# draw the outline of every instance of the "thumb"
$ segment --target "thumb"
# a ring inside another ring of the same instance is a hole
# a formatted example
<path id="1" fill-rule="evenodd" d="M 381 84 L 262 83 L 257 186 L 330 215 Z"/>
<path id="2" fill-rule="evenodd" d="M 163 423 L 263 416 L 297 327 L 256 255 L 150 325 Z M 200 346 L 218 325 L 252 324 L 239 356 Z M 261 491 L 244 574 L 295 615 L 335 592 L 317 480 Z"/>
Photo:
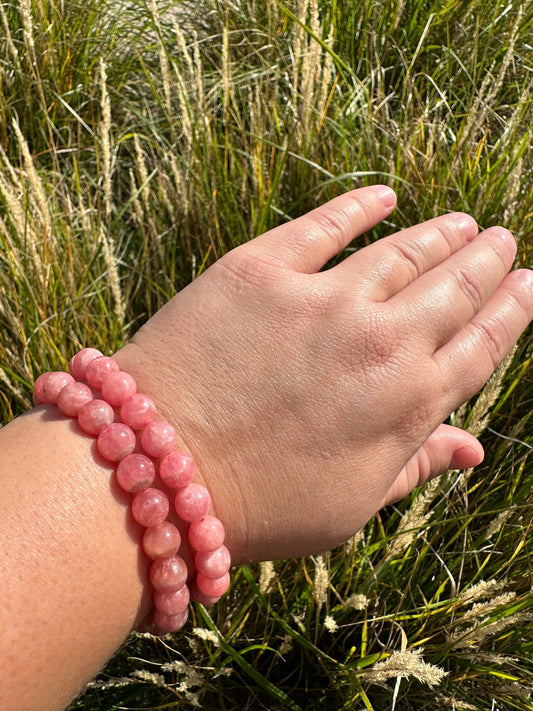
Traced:
<path id="1" fill-rule="evenodd" d="M 482 445 L 471 434 L 453 426 L 442 424 L 429 437 L 401 471 L 385 496 L 379 508 L 393 503 L 405 497 L 415 488 L 450 469 L 460 469 L 469 468 L 477 465 L 483 461 L 484 453 Z"/>

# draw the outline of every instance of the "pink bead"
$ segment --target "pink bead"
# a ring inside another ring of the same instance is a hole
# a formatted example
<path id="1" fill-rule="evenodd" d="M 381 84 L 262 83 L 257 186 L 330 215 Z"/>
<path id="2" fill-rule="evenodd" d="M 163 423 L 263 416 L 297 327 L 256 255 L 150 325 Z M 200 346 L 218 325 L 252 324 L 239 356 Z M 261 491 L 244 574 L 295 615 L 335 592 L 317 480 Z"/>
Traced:
<path id="1" fill-rule="evenodd" d="M 101 356 L 90 361 L 86 368 L 85 379 L 90 385 L 97 389 L 101 389 L 103 381 L 108 374 L 119 371 L 119 366 L 111 357 Z"/>
<path id="2" fill-rule="evenodd" d="M 76 380 L 85 380 L 86 373 L 86 369 L 89 363 L 96 358 L 101 357 L 103 354 L 98 349 L 92 348 L 85 348 L 75 355 L 69 362 L 69 371 Z"/>
<path id="3" fill-rule="evenodd" d="M 132 500 L 131 509 L 133 517 L 140 525 L 147 527 L 156 526 L 164 521 L 168 514 L 170 506 L 168 498 L 161 490 L 154 488 L 149 488 L 136 493 Z"/>
<path id="4" fill-rule="evenodd" d="M 56 404 L 61 390 L 67 385 L 74 382 L 74 378 L 69 374 L 64 372 L 50 372 L 45 374 L 43 380 L 40 382 L 39 387 L 40 399 L 44 402 Z"/>
<path id="5" fill-rule="evenodd" d="M 141 441 L 143 449 L 149 456 L 156 457 L 161 457 L 169 453 L 175 448 L 177 441 L 177 434 L 174 428 L 168 422 L 160 421 L 155 421 L 148 424 L 143 430 L 141 436 Z"/>
<path id="6" fill-rule="evenodd" d="M 122 371 L 117 371 L 109 374 L 105 377 L 102 383 L 101 388 L 102 397 L 113 406 L 117 407 L 121 406 L 126 399 L 136 393 L 137 387 L 135 380 L 130 374 Z"/>
<path id="7" fill-rule="evenodd" d="M 156 608 L 154 612 L 154 622 L 157 628 L 162 632 L 166 634 L 176 632 L 183 628 L 187 621 L 188 617 L 188 609 L 186 608 L 183 612 L 176 615 L 166 615 L 160 612 Z"/>
<path id="8" fill-rule="evenodd" d="M 171 592 L 179 590 L 186 582 L 188 573 L 186 564 L 180 556 L 174 556 L 167 558 L 154 560 L 151 565 L 150 570 L 150 579 L 154 590 L 161 592 Z"/>
<path id="9" fill-rule="evenodd" d="M 221 577 L 228 572 L 231 565 L 231 556 L 229 550 L 223 545 L 212 551 L 207 551 L 197 552 L 195 558 L 195 564 L 197 571 L 207 578 L 215 579 Z"/>
<path id="10" fill-rule="evenodd" d="M 159 474 L 163 482 L 172 488 L 183 488 L 189 485 L 193 481 L 196 471 L 196 467 L 194 461 L 191 456 L 183 452 L 176 451 L 172 451 L 161 459 L 159 470 Z"/>
<path id="11" fill-rule="evenodd" d="M 174 502 L 176 511 L 180 518 L 188 522 L 200 521 L 207 513 L 211 506 L 211 498 L 207 489 L 203 485 L 193 483 L 188 486 L 177 491 Z"/>
<path id="12" fill-rule="evenodd" d="M 112 462 L 119 461 L 134 451 L 136 444 L 136 437 L 134 431 L 128 426 L 121 423 L 113 423 L 105 426 L 99 435 L 97 441 L 97 446 L 100 453 L 104 458 Z"/>
<path id="13" fill-rule="evenodd" d="M 186 610 L 190 600 L 190 593 L 187 585 L 185 585 L 177 591 L 166 593 L 155 591 L 154 594 L 154 604 L 157 610 L 162 613 L 168 615 L 176 615 L 181 613 Z"/>
<path id="14" fill-rule="evenodd" d="M 181 543 L 181 536 L 178 530 L 173 524 L 168 521 L 164 521 L 156 526 L 147 528 L 143 536 L 143 548 L 146 554 L 152 559 L 172 557 L 176 555 Z"/>
<path id="15" fill-rule="evenodd" d="M 134 394 L 125 400 L 121 407 L 120 415 L 123 422 L 127 424 L 135 430 L 140 430 L 155 419 L 157 414 L 155 402 L 150 397 L 142 394 Z"/>
<path id="16" fill-rule="evenodd" d="M 139 453 L 132 453 L 123 458 L 119 463 L 117 469 L 117 480 L 122 489 L 130 493 L 135 493 L 149 488 L 155 479 L 156 471 L 153 461 L 148 457 Z M 110 405 L 106 404 L 112 409 Z"/>
<path id="17" fill-rule="evenodd" d="M 210 597 L 204 594 L 199 588 L 196 582 L 192 581 L 190 588 L 190 594 L 191 600 L 198 602 L 206 606 L 212 605 L 218 602 L 221 596 L 214 597 Z"/>
<path id="18" fill-rule="evenodd" d="M 57 405 L 62 413 L 70 417 L 76 417 L 83 406 L 93 399 L 93 395 L 91 389 L 83 383 L 79 382 L 73 382 L 65 386 L 61 391 L 58 397 Z"/>
<path id="19" fill-rule="evenodd" d="M 46 400 L 44 392 L 44 386 L 50 371 L 48 371 L 38 376 L 34 384 L 33 395 L 33 401 L 36 406 L 44 404 Z"/>
<path id="20" fill-rule="evenodd" d="M 198 589 L 205 595 L 210 598 L 216 598 L 222 596 L 228 589 L 230 582 L 230 577 L 229 573 L 225 573 L 222 577 L 214 579 L 206 577 L 200 573 L 198 573 L 195 580 Z"/>
<path id="21" fill-rule="evenodd" d="M 212 551 L 217 549 L 223 544 L 225 532 L 222 524 L 215 516 L 207 515 L 200 521 L 191 523 L 188 534 L 190 545 L 198 552 Z"/>
<path id="22" fill-rule="evenodd" d="M 155 465 L 150 458 L 143 454 L 133 453 L 121 460 L 117 468 L 117 481 L 120 487 L 131 494 L 147 489 L 154 483 L 155 475 Z"/>
<path id="23" fill-rule="evenodd" d="M 93 399 L 81 407 L 78 413 L 78 423 L 82 430 L 88 434 L 93 436 L 97 436 L 103 430 L 105 426 L 114 422 L 114 410 L 108 403 L 103 400 L 97 399 Z"/>

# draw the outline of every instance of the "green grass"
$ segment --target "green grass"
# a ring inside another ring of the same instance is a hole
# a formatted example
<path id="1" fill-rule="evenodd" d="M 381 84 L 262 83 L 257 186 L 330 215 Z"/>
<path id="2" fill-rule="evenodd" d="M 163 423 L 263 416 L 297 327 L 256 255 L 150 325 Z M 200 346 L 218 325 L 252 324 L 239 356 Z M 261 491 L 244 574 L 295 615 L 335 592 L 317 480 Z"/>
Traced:
<path id="1" fill-rule="evenodd" d="M 388 221 L 368 234 L 368 241 L 449 210 L 466 210 L 484 227 L 500 222 L 513 229 L 519 243 L 517 266 L 531 266 L 533 245 L 532 2 L 471 0 L 443 2 L 420 0 L 281 2 L 273 0 L 173 2 L 13 0 L 0 17 L 0 345 L 0 417 L 5 422 L 28 407 L 35 373 L 62 366 L 76 347 L 90 343 L 112 352 L 174 293 L 230 248 L 352 187 L 385 181 L 397 190 L 400 205 Z M 454 415 L 455 422 L 480 435 L 487 452 L 485 463 L 473 472 L 455 473 L 380 514 L 346 546 L 318 557 L 239 569 L 226 598 L 209 614 L 198 606 L 188 630 L 170 642 L 135 635 L 72 709 L 168 708 L 239 709 L 495 710 L 533 709 L 533 574 L 531 560 L 533 513 L 533 373 L 530 334 L 525 334 L 513 357 L 478 397 Z"/>

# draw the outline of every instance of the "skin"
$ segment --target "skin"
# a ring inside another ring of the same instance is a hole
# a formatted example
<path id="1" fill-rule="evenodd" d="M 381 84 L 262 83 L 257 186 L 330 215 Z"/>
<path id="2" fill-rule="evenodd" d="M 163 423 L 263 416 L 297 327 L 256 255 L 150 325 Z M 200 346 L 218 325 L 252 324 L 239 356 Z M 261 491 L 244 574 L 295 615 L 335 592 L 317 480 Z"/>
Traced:
<path id="1" fill-rule="evenodd" d="M 122 368 L 135 376 L 140 391 L 154 397 L 161 414 L 177 428 L 181 447 L 191 452 L 213 497 L 214 511 L 223 520 L 234 562 L 288 557 L 328 549 L 348 538 L 385 504 L 403 497 L 416 486 L 447 469 L 473 466 L 483 459 L 482 446 L 468 434 L 442 423 L 453 410 L 479 390 L 533 317 L 533 273 L 527 269 L 510 272 L 516 248 L 509 231 L 494 227 L 479 234 L 474 220 L 463 214 L 447 215 L 403 231 L 364 248 L 329 270 L 320 271 L 329 259 L 391 212 L 395 201 L 391 190 L 375 187 L 353 191 L 230 252 L 158 312 L 115 357 Z M 125 498 L 115 486 L 110 467 L 94 455 L 94 442 L 45 405 L 1 429 L 3 495 L 0 504 L 4 533 L 0 542 L 3 594 L 0 653 L 5 661 L 0 679 L 0 697 L 12 711 L 61 709 L 101 667 L 132 628 L 142 620 L 150 607 L 146 563 L 138 549 L 140 530 L 130 519 Z"/>

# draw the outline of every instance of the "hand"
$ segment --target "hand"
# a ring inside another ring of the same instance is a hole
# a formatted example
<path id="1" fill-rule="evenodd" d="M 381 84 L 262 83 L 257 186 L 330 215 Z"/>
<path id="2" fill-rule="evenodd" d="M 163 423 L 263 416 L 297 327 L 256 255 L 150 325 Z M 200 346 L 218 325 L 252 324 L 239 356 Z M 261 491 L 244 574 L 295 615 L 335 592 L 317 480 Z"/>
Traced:
<path id="1" fill-rule="evenodd" d="M 191 452 L 212 495 L 216 513 L 224 523 L 234 561 L 282 558 L 331 548 L 350 537 L 383 505 L 406 495 L 412 488 L 448 468 L 473 466 L 483 459 L 482 446 L 467 433 L 439 423 L 481 388 L 533 316 L 533 272 L 524 269 L 510 272 L 516 248 L 512 234 L 500 227 L 479 232 L 473 219 L 461 213 L 442 216 L 393 235 L 360 250 L 329 270 L 321 271 L 326 262 L 358 236 L 385 218 L 395 205 L 394 193 L 380 185 L 350 192 L 229 252 L 157 313 L 117 356 L 121 366 L 136 376 L 140 391 L 153 396 L 162 414 L 178 429 L 183 447 Z"/>

